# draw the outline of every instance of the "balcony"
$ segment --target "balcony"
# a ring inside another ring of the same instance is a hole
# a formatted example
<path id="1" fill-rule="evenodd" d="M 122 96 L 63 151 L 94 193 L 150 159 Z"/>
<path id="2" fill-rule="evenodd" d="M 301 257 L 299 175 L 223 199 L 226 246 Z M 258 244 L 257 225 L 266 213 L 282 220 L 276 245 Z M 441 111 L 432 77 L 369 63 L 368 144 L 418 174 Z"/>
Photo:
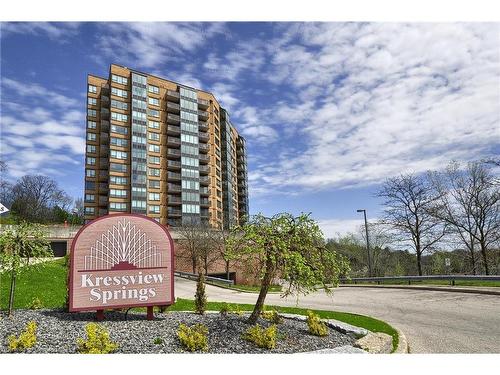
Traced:
<path id="1" fill-rule="evenodd" d="M 182 216 L 182 211 L 180 209 L 176 209 L 174 208 L 168 207 L 167 211 L 167 215 L 171 217 L 177 217 Z"/>
<path id="2" fill-rule="evenodd" d="M 99 183 L 99 192 L 106 193 L 108 192 L 108 184 L 106 183 Z"/>
<path id="3" fill-rule="evenodd" d="M 106 170 L 100 170 L 99 173 L 99 180 L 107 181 L 109 177 L 109 172 Z"/>
<path id="4" fill-rule="evenodd" d="M 110 99 L 109 100 L 109 96 L 101 95 L 101 102 L 104 103 L 109 103 Z"/>
<path id="5" fill-rule="evenodd" d="M 180 116 L 174 114 L 168 113 L 167 114 L 167 123 L 171 124 L 175 124 L 176 125 L 180 124 Z"/>
<path id="6" fill-rule="evenodd" d="M 208 134 L 203 132 L 199 132 L 198 135 L 200 141 L 204 142 L 208 142 L 209 140 L 209 136 Z"/>
<path id="7" fill-rule="evenodd" d="M 199 146 L 199 148 L 200 152 L 205 153 L 207 153 L 209 150 L 210 146 L 207 144 L 200 143 Z"/>
<path id="8" fill-rule="evenodd" d="M 206 132 L 210 129 L 209 128 L 207 122 L 203 121 L 200 121 L 198 122 L 199 126 L 199 130 Z"/>
<path id="9" fill-rule="evenodd" d="M 200 174 L 208 174 L 210 169 L 208 165 L 201 165 L 200 164 L 199 169 Z"/>
<path id="10" fill-rule="evenodd" d="M 210 193 L 210 189 L 207 187 L 200 187 L 200 194 L 203 195 L 209 195 Z"/>
<path id="11" fill-rule="evenodd" d="M 204 111 L 200 111 L 199 109 L 198 114 L 199 119 L 204 120 L 202 121 L 207 121 L 209 116 L 208 117 L 208 112 Z"/>
<path id="12" fill-rule="evenodd" d="M 110 115 L 110 111 L 106 108 L 101 108 L 100 115 L 101 115 L 101 119 L 109 120 Z"/>
<path id="13" fill-rule="evenodd" d="M 209 217 L 209 213 L 208 209 L 204 209 L 200 210 L 200 216 L 203 218 L 207 218 Z"/>
<path id="14" fill-rule="evenodd" d="M 101 132 L 109 133 L 110 128 L 110 124 L 109 121 L 105 120 L 101 120 L 101 124 L 100 129 Z"/>
<path id="15" fill-rule="evenodd" d="M 105 158 L 100 158 L 99 165 L 100 165 L 100 169 L 105 169 L 106 171 L 109 167 L 109 159 Z"/>
<path id="16" fill-rule="evenodd" d="M 167 106 L 166 104 L 167 112 L 174 113 L 180 113 L 180 106 L 179 104 L 168 101 L 167 102 Z"/>
<path id="17" fill-rule="evenodd" d="M 168 171 L 167 175 L 167 179 L 170 180 L 175 180 L 180 181 L 181 179 L 181 174 L 179 173 Z"/>
<path id="18" fill-rule="evenodd" d="M 208 176 L 200 176 L 199 178 L 200 184 L 204 185 L 208 185 L 210 181 Z"/>
<path id="19" fill-rule="evenodd" d="M 178 103 L 180 100 L 180 96 L 179 92 L 171 90 L 167 90 L 166 97 L 169 100 Z"/>
<path id="20" fill-rule="evenodd" d="M 167 169 L 172 170 L 177 170 L 181 169 L 181 163 L 178 161 L 172 160 L 168 160 L 167 167 Z"/>
<path id="21" fill-rule="evenodd" d="M 210 159 L 211 158 L 207 155 L 199 155 L 199 162 L 205 164 L 209 163 Z"/>
<path id="22" fill-rule="evenodd" d="M 181 185 L 174 184 L 170 183 L 168 183 L 167 186 L 167 192 L 181 192 L 182 190 Z"/>
<path id="23" fill-rule="evenodd" d="M 107 146 L 101 145 L 101 147 L 99 149 L 99 153 L 100 157 L 107 157 L 109 154 L 109 148 Z"/>
<path id="24" fill-rule="evenodd" d="M 240 156 L 244 156 L 245 154 L 244 149 L 241 147 L 237 147 L 236 152 L 237 155 Z"/>
<path id="25" fill-rule="evenodd" d="M 104 132 L 100 133 L 100 144 L 109 144 L 109 135 L 110 134 Z"/>
<path id="26" fill-rule="evenodd" d="M 180 127 L 181 126 L 168 125 L 167 128 L 167 134 L 170 135 L 179 135 L 181 130 Z"/>
<path id="27" fill-rule="evenodd" d="M 210 103 L 208 100 L 202 99 L 198 99 L 198 108 L 206 110 L 209 107 Z"/>
<path id="28" fill-rule="evenodd" d="M 179 196 L 169 195 L 168 196 L 168 205 L 180 205 L 182 204 L 182 200 Z"/>
<path id="29" fill-rule="evenodd" d="M 178 227 L 182 226 L 182 220 L 180 219 L 168 218 L 167 225 L 173 227 Z"/>
<path id="30" fill-rule="evenodd" d="M 168 158 L 179 159 L 181 157 L 181 153 L 180 150 L 176 149 L 168 148 L 167 151 L 167 156 Z"/>
<path id="31" fill-rule="evenodd" d="M 210 204 L 209 199 L 207 198 L 201 198 L 200 201 L 200 205 L 203 206 L 209 206 Z"/>
<path id="32" fill-rule="evenodd" d="M 108 210 L 106 209 L 100 208 L 99 211 L 99 216 L 103 216 L 108 214 Z"/>
<path id="33" fill-rule="evenodd" d="M 167 145 L 170 147 L 174 147 L 178 148 L 181 146 L 181 142 L 180 138 L 176 137 L 169 136 L 167 139 Z"/>
<path id="34" fill-rule="evenodd" d="M 108 202 L 108 197 L 103 195 L 99 195 L 99 205 L 102 206 L 107 206 Z"/>

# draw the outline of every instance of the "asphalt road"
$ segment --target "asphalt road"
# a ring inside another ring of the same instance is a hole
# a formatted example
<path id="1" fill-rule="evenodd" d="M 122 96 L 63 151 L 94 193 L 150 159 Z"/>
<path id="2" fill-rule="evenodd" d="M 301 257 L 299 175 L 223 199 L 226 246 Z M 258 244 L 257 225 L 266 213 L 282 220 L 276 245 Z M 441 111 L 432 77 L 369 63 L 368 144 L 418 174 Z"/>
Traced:
<path id="1" fill-rule="evenodd" d="M 341 287 L 335 291 L 333 298 L 320 291 L 299 298 L 300 307 L 350 312 L 373 316 L 397 327 L 405 333 L 412 353 L 500 353 L 500 296 L 485 295 L 438 291 Z M 244 293 L 207 285 L 206 289 L 208 300 L 247 303 L 254 303 L 258 295 L 251 293 Z M 195 282 L 176 277 L 175 292 L 177 297 L 193 299 L 195 292 Z M 278 294 L 269 294 L 266 299 L 266 304 L 289 306 L 297 306 L 296 298 L 281 299 Z"/>

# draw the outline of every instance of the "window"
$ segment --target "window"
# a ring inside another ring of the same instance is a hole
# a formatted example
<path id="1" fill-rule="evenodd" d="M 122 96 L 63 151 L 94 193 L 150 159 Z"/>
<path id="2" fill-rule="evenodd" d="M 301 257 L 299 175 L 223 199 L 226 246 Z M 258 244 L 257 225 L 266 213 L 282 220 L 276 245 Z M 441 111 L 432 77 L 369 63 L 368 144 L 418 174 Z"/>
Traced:
<path id="1" fill-rule="evenodd" d="M 114 120 L 123 122 L 127 122 L 128 120 L 128 116 L 124 114 L 122 114 L 115 112 L 112 111 L 111 114 L 111 119 Z"/>
<path id="2" fill-rule="evenodd" d="M 97 100 L 98 99 L 94 98 L 89 97 L 88 100 L 88 105 L 97 105 Z"/>
<path id="3" fill-rule="evenodd" d="M 148 86 L 148 91 L 155 94 L 159 94 L 159 87 L 151 85 Z"/>
<path id="4" fill-rule="evenodd" d="M 142 137 L 134 135 L 132 137 L 132 143 L 143 144 L 145 145 L 146 143 L 146 138 L 144 137 Z"/>
<path id="5" fill-rule="evenodd" d="M 151 105 L 158 106 L 160 105 L 159 100 L 156 98 L 149 97 L 148 99 L 148 103 Z"/>
<path id="6" fill-rule="evenodd" d="M 156 168 L 149 168 L 149 175 L 152 176 L 158 176 L 159 178 L 160 174 L 160 169 Z"/>
<path id="7" fill-rule="evenodd" d="M 88 109 L 88 116 L 92 117 L 96 117 L 96 110 L 92 109 Z"/>
<path id="8" fill-rule="evenodd" d="M 149 188 L 159 189 L 160 187 L 160 181 L 158 180 L 148 180 Z"/>
<path id="9" fill-rule="evenodd" d="M 94 145 L 87 145 L 87 153 L 96 153 L 96 146 Z"/>
<path id="10" fill-rule="evenodd" d="M 88 85 L 88 92 L 91 93 L 96 93 L 97 91 L 97 87 L 93 85 Z"/>
<path id="11" fill-rule="evenodd" d="M 185 157 L 187 156 L 182 156 L 181 159 L 181 163 L 182 165 L 191 166 L 195 166 L 195 167 L 199 166 L 199 160 L 195 158 Z"/>
<path id="12" fill-rule="evenodd" d="M 110 202 L 109 205 L 109 209 L 113 211 L 126 211 L 127 209 L 127 205 L 126 203 L 118 202 Z"/>
<path id="13" fill-rule="evenodd" d="M 197 144 L 199 143 L 198 136 L 191 135 L 187 134 L 181 134 L 181 141 L 189 143 Z"/>
<path id="14" fill-rule="evenodd" d="M 128 141 L 127 139 L 117 138 L 115 137 L 111 137 L 110 140 L 110 144 L 116 146 L 123 147 L 127 147 L 128 145 Z"/>
<path id="15" fill-rule="evenodd" d="M 85 207 L 85 214 L 88 215 L 93 215 L 95 212 L 95 208 L 93 207 Z"/>
<path id="16" fill-rule="evenodd" d="M 148 134 L 148 138 L 151 140 L 155 141 L 159 141 L 160 139 L 160 134 L 158 133 L 149 132 Z"/>
<path id="17" fill-rule="evenodd" d="M 113 158 L 124 160 L 126 160 L 128 156 L 128 154 L 127 152 L 114 150 L 110 150 L 110 157 Z"/>
<path id="18" fill-rule="evenodd" d="M 146 134 L 146 126 L 144 125 L 142 125 L 134 123 L 132 125 L 132 131 L 137 133 Z"/>
<path id="19" fill-rule="evenodd" d="M 199 171 L 197 170 L 185 169 L 187 168 L 182 168 L 181 172 L 183 177 L 199 178 Z"/>
<path id="20" fill-rule="evenodd" d="M 149 108 L 148 113 L 149 115 L 153 117 L 160 117 L 160 115 L 159 111 L 150 109 Z"/>
<path id="21" fill-rule="evenodd" d="M 192 99 L 197 100 L 197 95 L 196 91 L 191 90 L 183 87 L 180 87 L 180 96 L 181 96 Z"/>
<path id="22" fill-rule="evenodd" d="M 110 189 L 110 196 L 114 197 L 125 198 L 127 197 L 127 190 L 119 189 Z"/>
<path id="23" fill-rule="evenodd" d="M 160 123 L 156 121 L 149 120 L 148 122 L 148 126 L 151 128 L 156 129 L 160 129 Z"/>
<path id="24" fill-rule="evenodd" d="M 127 185 L 128 181 L 126 177 L 114 176 L 110 176 L 110 184 L 121 185 Z"/>
<path id="25" fill-rule="evenodd" d="M 199 202 L 200 200 L 200 194 L 195 192 L 182 192 L 182 200 L 184 201 Z"/>
<path id="26" fill-rule="evenodd" d="M 146 113 L 141 112 L 137 111 L 132 111 L 132 117 L 135 119 L 143 120 L 145 121 L 147 120 L 147 116 Z"/>
<path id="27" fill-rule="evenodd" d="M 147 94 L 146 89 L 141 87 L 133 86 L 132 89 L 132 95 L 138 97 L 143 98 L 144 102 L 146 100 Z M 144 104 L 146 104 L 145 102 Z"/>
<path id="28" fill-rule="evenodd" d="M 94 178 L 96 175 L 96 170 L 92 169 L 87 169 L 86 172 L 86 177 Z"/>
<path id="29" fill-rule="evenodd" d="M 146 208 L 146 201 L 136 200 L 132 200 L 132 208 L 135 209 L 140 209 L 145 210 Z"/>
<path id="30" fill-rule="evenodd" d="M 199 182 L 197 181 L 186 180 L 182 180 L 182 188 L 185 189 L 199 190 Z"/>
<path id="31" fill-rule="evenodd" d="M 96 129 L 96 123 L 97 122 L 88 120 L 87 123 L 87 128 L 90 129 Z"/>
<path id="32" fill-rule="evenodd" d="M 196 156 L 199 155 L 199 150 L 198 146 L 189 146 L 185 144 L 182 144 L 181 147 L 181 153 L 184 154 L 188 154 Z"/>
<path id="33" fill-rule="evenodd" d="M 160 146 L 158 145 L 151 144 L 148 146 L 148 150 L 151 152 L 159 153 L 160 151 Z"/>
<path id="34" fill-rule="evenodd" d="M 127 166 L 126 164 L 110 163 L 110 169 L 111 171 L 122 172 L 127 172 Z"/>
<path id="35" fill-rule="evenodd" d="M 160 199 L 160 193 L 149 193 L 149 195 L 148 199 L 151 201 L 159 201 Z"/>
<path id="36" fill-rule="evenodd" d="M 91 181 L 85 181 L 85 190 L 94 190 L 96 189 L 96 185 L 95 182 Z"/>
<path id="37" fill-rule="evenodd" d="M 198 109 L 197 103 L 187 100 L 181 98 L 180 101 L 180 105 L 183 109 L 187 109 L 193 111 L 197 111 Z"/>
<path id="38" fill-rule="evenodd" d="M 128 128 L 122 126 L 114 125 L 112 123 L 111 128 L 111 132 L 112 132 L 125 135 L 128 134 Z"/>
<path id="39" fill-rule="evenodd" d="M 197 122 L 198 120 L 198 115 L 196 114 L 191 113 L 183 111 L 181 111 L 181 116 L 180 116 L 182 120 L 185 120 L 193 122 Z"/>
<path id="40" fill-rule="evenodd" d="M 128 103 L 120 101 L 119 101 L 112 99 L 111 102 L 111 107 L 123 110 L 127 110 L 128 108 Z"/>
<path id="41" fill-rule="evenodd" d="M 127 78 L 120 76 L 112 74 L 112 81 L 120 84 L 127 85 L 128 81 Z"/>
<path id="42" fill-rule="evenodd" d="M 198 125 L 189 123 L 181 122 L 181 130 L 190 132 L 194 133 L 198 133 Z"/>
<path id="43" fill-rule="evenodd" d="M 113 87 L 112 86 L 111 91 L 112 95 L 118 96 L 123 98 L 127 98 L 128 96 L 128 95 L 127 91 L 123 90 Z"/>
<path id="44" fill-rule="evenodd" d="M 182 212 L 185 213 L 189 213 L 198 214 L 200 213 L 200 209 L 199 205 L 191 204 L 182 204 Z"/>
<path id="45" fill-rule="evenodd" d="M 147 81 L 147 78 L 144 76 L 133 73 L 132 76 L 132 82 L 138 83 L 144 85 L 146 85 Z"/>
<path id="46" fill-rule="evenodd" d="M 94 202 L 95 200 L 95 195 L 93 194 L 85 194 L 85 202 Z"/>
<path id="47" fill-rule="evenodd" d="M 146 110 L 147 108 L 147 103 L 143 100 L 133 99 L 132 102 L 132 107 L 136 108 L 137 109 L 141 109 Z"/>
<path id="48" fill-rule="evenodd" d="M 149 213 L 160 213 L 160 206 L 158 205 L 151 205 L 147 206 L 149 207 Z"/>
<path id="49" fill-rule="evenodd" d="M 86 162 L 86 164 L 91 165 L 95 165 L 96 163 L 96 158 L 92 157 L 87 157 Z"/>
<path id="50" fill-rule="evenodd" d="M 160 164 L 160 157 L 156 156 L 149 156 L 149 163 L 154 164 Z"/>
<path id="51" fill-rule="evenodd" d="M 141 197 L 145 198 L 146 196 L 146 189 L 145 187 L 141 187 L 133 186 L 132 189 L 132 195 L 136 197 Z"/>

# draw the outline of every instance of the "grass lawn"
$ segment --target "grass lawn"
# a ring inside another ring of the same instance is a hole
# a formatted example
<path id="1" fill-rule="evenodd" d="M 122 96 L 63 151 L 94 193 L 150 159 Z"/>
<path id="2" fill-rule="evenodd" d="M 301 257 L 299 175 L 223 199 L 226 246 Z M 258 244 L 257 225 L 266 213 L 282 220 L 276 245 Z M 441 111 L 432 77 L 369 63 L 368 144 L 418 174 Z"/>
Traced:
<path id="1" fill-rule="evenodd" d="M 60 308 L 64 306 L 66 290 L 66 267 L 62 258 L 57 260 L 47 262 L 42 266 L 38 265 L 26 267 L 18 277 L 14 303 L 14 308 L 29 308 L 33 298 L 38 297 L 45 308 Z M 397 348 L 399 338 L 396 330 L 388 324 L 382 321 L 366 316 L 342 312 L 318 310 L 312 310 L 322 318 L 327 319 L 334 319 L 373 331 L 387 333 L 393 337 L 393 349 Z M 10 284 L 10 274 L 6 272 L 0 274 L 0 305 L 2 309 L 7 309 Z M 175 304 L 169 307 L 167 311 L 194 311 L 194 301 L 192 300 L 178 298 Z M 266 309 L 275 309 L 279 312 L 286 313 L 306 315 L 307 309 L 292 307 L 271 306 L 267 304 Z M 253 310 L 253 304 L 242 304 L 228 303 L 230 310 L 249 311 Z M 225 302 L 208 302 L 207 310 L 219 311 Z"/>
<path id="2" fill-rule="evenodd" d="M 489 287 L 500 287 L 500 281 L 461 280 L 455 280 L 455 286 L 466 286 Z M 411 285 L 437 285 L 450 286 L 450 282 L 445 280 L 426 280 L 424 281 L 411 281 Z M 379 284 L 386 285 L 408 285 L 408 281 L 383 281 Z M 366 282 L 359 282 L 355 285 L 375 285 L 378 283 L 374 282 L 370 283 Z M 352 281 L 347 284 L 353 284 Z"/>
<path id="3" fill-rule="evenodd" d="M 260 291 L 260 286 L 247 285 L 239 284 L 229 285 L 212 281 L 208 281 L 205 283 L 212 285 L 244 292 L 259 293 Z M 278 293 L 282 291 L 282 289 L 281 285 L 271 285 L 269 288 L 269 292 L 276 293 Z"/>

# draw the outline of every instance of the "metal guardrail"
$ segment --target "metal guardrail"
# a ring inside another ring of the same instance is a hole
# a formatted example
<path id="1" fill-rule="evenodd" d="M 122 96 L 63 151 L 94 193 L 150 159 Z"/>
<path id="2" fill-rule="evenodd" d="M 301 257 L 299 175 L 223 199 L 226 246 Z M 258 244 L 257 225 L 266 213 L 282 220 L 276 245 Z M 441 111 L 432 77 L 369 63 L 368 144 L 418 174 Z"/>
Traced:
<path id="1" fill-rule="evenodd" d="M 232 280 L 228 280 L 220 278 L 209 276 L 205 276 L 205 280 L 209 282 L 220 283 L 226 284 L 229 285 L 234 285 L 234 281 Z M 191 280 L 195 280 L 195 282 L 198 278 L 198 274 L 195 274 L 186 272 L 178 271 L 174 271 L 174 275 L 177 276 L 186 278 Z"/>
<path id="2" fill-rule="evenodd" d="M 433 280 L 442 280 L 449 281 L 451 285 L 455 285 L 455 281 L 459 280 L 464 281 L 500 281 L 500 275 L 427 275 L 425 276 L 397 276 L 375 277 L 364 277 L 345 279 L 341 279 L 340 282 L 344 284 L 347 283 L 372 282 L 376 282 L 379 284 L 385 281 L 401 281 L 406 282 L 411 286 L 411 282 Z"/>

